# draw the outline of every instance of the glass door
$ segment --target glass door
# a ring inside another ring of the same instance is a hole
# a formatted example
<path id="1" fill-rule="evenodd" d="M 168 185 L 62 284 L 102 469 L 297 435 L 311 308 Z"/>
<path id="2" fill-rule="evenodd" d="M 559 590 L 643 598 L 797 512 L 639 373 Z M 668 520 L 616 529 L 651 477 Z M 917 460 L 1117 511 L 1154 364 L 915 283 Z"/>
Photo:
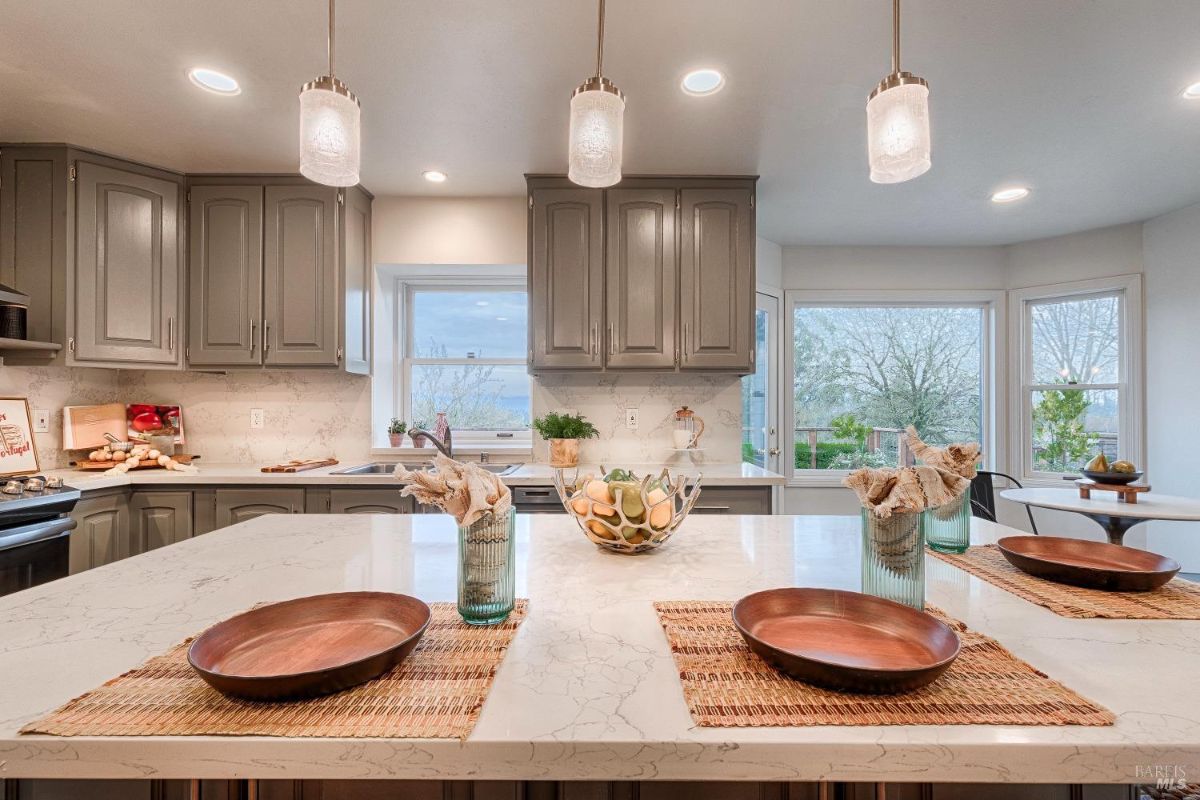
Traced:
<path id="1" fill-rule="evenodd" d="M 759 292 L 756 299 L 755 330 L 755 372 L 742 377 L 742 461 L 779 473 L 778 398 L 778 318 L 779 298 Z"/>

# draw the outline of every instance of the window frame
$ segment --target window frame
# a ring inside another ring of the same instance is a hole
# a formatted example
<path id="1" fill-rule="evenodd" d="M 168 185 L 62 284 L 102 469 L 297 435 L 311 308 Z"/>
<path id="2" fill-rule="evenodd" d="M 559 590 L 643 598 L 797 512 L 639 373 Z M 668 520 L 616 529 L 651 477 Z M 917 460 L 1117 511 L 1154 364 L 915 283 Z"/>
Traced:
<path id="1" fill-rule="evenodd" d="M 1006 293 L 1002 290 L 787 290 L 785 296 L 783 313 L 787 323 L 779 326 L 785 337 L 783 382 L 784 403 L 780 422 L 786 436 L 780 438 L 785 444 L 783 465 L 788 487 L 839 487 L 849 471 L 797 469 L 795 465 L 795 397 L 791 387 L 795 386 L 794 331 L 795 310 L 799 307 L 977 307 L 982 310 L 981 381 L 982 443 L 985 469 L 1005 462 L 1005 437 L 999 434 L 1004 429 L 1005 403 L 998 395 L 998 387 L 1005 386 L 1006 344 L 1003 333 L 1006 329 Z"/>
<path id="2" fill-rule="evenodd" d="M 1010 471 L 1026 485 L 1062 487 L 1065 473 L 1040 471 L 1033 468 L 1032 443 L 1033 393 L 1062 386 L 1033 382 L 1033 341 L 1031 308 L 1035 305 L 1116 295 L 1120 297 L 1118 347 L 1118 383 L 1079 383 L 1075 388 L 1116 390 L 1118 407 L 1118 453 L 1122 457 L 1144 466 L 1144 437 L 1143 402 L 1144 386 L 1142 276 L 1137 274 L 1125 275 L 1010 290 L 1009 301 L 1012 308 L 1010 335 L 1014 356 L 1014 377 L 1010 399 Z"/>

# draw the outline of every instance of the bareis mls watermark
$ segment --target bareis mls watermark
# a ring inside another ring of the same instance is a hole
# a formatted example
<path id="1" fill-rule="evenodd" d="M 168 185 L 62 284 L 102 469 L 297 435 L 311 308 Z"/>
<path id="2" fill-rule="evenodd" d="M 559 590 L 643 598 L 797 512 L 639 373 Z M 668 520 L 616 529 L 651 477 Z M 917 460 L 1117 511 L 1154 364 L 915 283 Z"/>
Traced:
<path id="1" fill-rule="evenodd" d="M 1138 783 L 1152 785 L 1158 790 L 1187 789 L 1187 770 L 1183 765 L 1171 764 L 1151 764 L 1135 766 L 1135 776 Z"/>

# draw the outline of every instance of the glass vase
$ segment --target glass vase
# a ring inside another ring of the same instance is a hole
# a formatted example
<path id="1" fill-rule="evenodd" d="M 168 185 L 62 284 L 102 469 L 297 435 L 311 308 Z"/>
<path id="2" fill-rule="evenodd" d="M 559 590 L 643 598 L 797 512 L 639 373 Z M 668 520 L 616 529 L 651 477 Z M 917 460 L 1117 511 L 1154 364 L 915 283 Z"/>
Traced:
<path id="1" fill-rule="evenodd" d="M 461 617 L 466 623 L 474 625 L 490 625 L 502 622 L 508 617 L 514 606 L 515 576 L 515 509 L 510 507 L 509 511 L 499 517 L 489 514 L 469 526 L 458 526 L 458 548 L 459 552 L 457 605 Z"/>
<path id="2" fill-rule="evenodd" d="M 862 512 L 862 592 L 924 610 L 925 572 L 924 567 L 925 513 L 897 513 L 885 519 L 878 518 L 871 511 L 864 508 Z"/>
<path id="3" fill-rule="evenodd" d="M 926 510 L 926 538 L 928 546 L 935 551 L 946 553 L 964 553 L 970 547 L 970 529 L 971 519 L 969 490 L 952 502 Z"/>

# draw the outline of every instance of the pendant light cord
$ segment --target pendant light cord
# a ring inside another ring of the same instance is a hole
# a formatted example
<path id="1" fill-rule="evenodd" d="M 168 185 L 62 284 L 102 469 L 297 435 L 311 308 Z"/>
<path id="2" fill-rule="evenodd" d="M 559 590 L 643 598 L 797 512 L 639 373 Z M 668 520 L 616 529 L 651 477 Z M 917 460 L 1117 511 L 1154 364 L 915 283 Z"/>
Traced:
<path id="1" fill-rule="evenodd" d="M 893 42 L 892 73 L 897 75 L 900 71 L 900 0 L 893 0 Z"/>
<path id="2" fill-rule="evenodd" d="M 331 78 L 334 77 L 335 33 L 335 0 L 329 0 L 329 24 L 327 46 L 328 44 L 328 74 Z"/>
<path id="3" fill-rule="evenodd" d="M 602 77 L 602 66 L 605 14 L 605 0 L 599 0 L 598 25 L 597 65 L 596 70 L 597 78 Z"/>

